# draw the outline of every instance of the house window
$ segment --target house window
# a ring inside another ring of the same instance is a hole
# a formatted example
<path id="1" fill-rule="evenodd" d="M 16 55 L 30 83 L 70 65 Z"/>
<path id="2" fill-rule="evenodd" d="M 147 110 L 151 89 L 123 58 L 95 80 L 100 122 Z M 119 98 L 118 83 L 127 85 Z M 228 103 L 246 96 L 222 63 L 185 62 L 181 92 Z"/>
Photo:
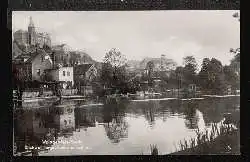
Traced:
<path id="1" fill-rule="evenodd" d="M 65 76 L 65 71 L 63 71 L 63 76 Z"/>
<path id="2" fill-rule="evenodd" d="M 37 69 L 37 75 L 40 75 L 40 69 Z"/>
<path id="3" fill-rule="evenodd" d="M 41 56 L 41 62 L 44 62 L 44 58 L 45 57 Z"/>
<path id="4" fill-rule="evenodd" d="M 70 72 L 67 72 L 67 76 L 70 76 Z"/>

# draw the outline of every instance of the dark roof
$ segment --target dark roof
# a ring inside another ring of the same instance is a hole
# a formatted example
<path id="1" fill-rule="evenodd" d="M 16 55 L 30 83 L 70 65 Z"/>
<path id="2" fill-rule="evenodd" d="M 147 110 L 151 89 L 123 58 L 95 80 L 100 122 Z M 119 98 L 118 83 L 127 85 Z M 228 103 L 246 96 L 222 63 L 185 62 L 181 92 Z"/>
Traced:
<path id="1" fill-rule="evenodd" d="M 85 74 L 93 64 L 80 64 L 82 65 L 78 65 L 74 67 L 74 74 Z"/>
<path id="2" fill-rule="evenodd" d="M 46 54 L 50 55 L 42 49 L 41 49 L 36 50 L 38 51 L 34 50 L 30 52 L 24 53 L 18 56 L 14 59 L 14 62 L 23 63 L 32 63 L 32 62 L 37 55 L 48 55 Z M 28 60 L 24 62 L 25 57 L 27 59 Z"/>

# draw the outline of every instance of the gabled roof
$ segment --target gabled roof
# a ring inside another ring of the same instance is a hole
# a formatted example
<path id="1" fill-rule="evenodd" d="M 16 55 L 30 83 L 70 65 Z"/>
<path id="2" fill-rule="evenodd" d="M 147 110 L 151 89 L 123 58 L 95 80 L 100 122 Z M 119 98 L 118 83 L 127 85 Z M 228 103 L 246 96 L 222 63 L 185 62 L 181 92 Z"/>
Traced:
<path id="1" fill-rule="evenodd" d="M 85 74 L 93 64 L 80 64 L 82 65 L 78 65 L 74 67 L 74 74 Z"/>
<path id="2" fill-rule="evenodd" d="M 42 56 L 50 55 L 42 49 L 37 49 L 37 51 L 35 50 L 25 53 L 22 54 L 18 56 L 13 60 L 16 62 L 21 63 L 32 63 L 32 61 L 39 55 L 44 55 Z M 28 59 L 27 60 L 24 62 L 24 59 Z"/>

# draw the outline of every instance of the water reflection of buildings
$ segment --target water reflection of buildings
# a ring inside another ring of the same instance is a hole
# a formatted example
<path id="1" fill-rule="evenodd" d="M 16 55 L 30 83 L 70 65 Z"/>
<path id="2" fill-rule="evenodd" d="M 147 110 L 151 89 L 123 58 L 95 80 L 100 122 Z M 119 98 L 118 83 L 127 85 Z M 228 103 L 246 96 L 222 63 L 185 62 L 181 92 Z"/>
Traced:
<path id="1" fill-rule="evenodd" d="M 48 140 L 50 141 L 57 140 L 58 136 L 63 135 L 72 135 L 75 128 L 75 123 L 74 106 L 56 106 L 52 107 L 46 107 L 30 109 L 23 108 L 23 109 L 16 110 L 15 115 L 14 124 L 15 140 L 17 147 L 17 152 L 21 152 L 25 151 L 25 145 L 30 146 L 43 146 L 43 140 Z"/>
<path id="2" fill-rule="evenodd" d="M 44 116 L 46 115 L 46 111 L 45 113 L 42 109 L 36 109 L 35 111 L 31 110 L 22 110 L 18 112 L 17 120 L 15 124 L 16 124 L 18 133 L 24 134 L 35 137 L 40 138 L 46 133 L 46 126 L 45 128 L 46 122 Z"/>
<path id="3" fill-rule="evenodd" d="M 73 135 L 73 131 L 75 130 L 75 118 L 74 109 L 75 109 L 74 105 L 61 105 L 56 107 L 55 108 L 56 112 L 53 117 L 54 118 L 55 128 L 59 131 L 59 135 Z"/>
<path id="4" fill-rule="evenodd" d="M 15 136 L 15 140 L 17 147 L 17 152 L 21 152 L 25 151 L 25 145 L 30 146 L 38 146 L 42 145 L 42 140 L 46 139 L 46 134 L 48 134 L 50 130 L 46 119 L 47 115 L 48 115 L 46 110 L 45 112 L 43 109 L 37 109 L 33 110 L 20 110 L 15 113 L 17 113 L 16 117 L 14 121 L 15 126 L 14 128 Z"/>

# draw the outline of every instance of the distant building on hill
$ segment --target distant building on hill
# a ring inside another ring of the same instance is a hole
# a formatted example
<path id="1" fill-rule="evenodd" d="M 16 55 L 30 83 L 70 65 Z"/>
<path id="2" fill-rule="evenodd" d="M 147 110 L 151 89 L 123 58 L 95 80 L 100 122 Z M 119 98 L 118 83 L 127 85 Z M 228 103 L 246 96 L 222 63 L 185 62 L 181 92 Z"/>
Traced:
<path id="1" fill-rule="evenodd" d="M 13 35 L 15 41 L 20 44 L 27 46 L 33 46 L 37 44 L 41 47 L 45 46 L 43 45 L 51 46 L 51 39 L 49 34 L 47 33 L 41 33 L 36 31 L 35 28 L 32 18 L 30 16 L 30 21 L 28 26 L 28 30 L 27 31 L 21 30 L 16 31 Z"/>
<path id="2" fill-rule="evenodd" d="M 148 57 L 144 59 L 140 62 L 140 65 L 141 69 L 145 69 L 149 61 L 151 61 L 154 65 L 154 71 L 167 71 L 172 70 L 176 68 L 176 64 L 172 59 L 168 59 L 164 56 L 166 55 L 163 55 L 159 58 L 150 58 Z"/>

